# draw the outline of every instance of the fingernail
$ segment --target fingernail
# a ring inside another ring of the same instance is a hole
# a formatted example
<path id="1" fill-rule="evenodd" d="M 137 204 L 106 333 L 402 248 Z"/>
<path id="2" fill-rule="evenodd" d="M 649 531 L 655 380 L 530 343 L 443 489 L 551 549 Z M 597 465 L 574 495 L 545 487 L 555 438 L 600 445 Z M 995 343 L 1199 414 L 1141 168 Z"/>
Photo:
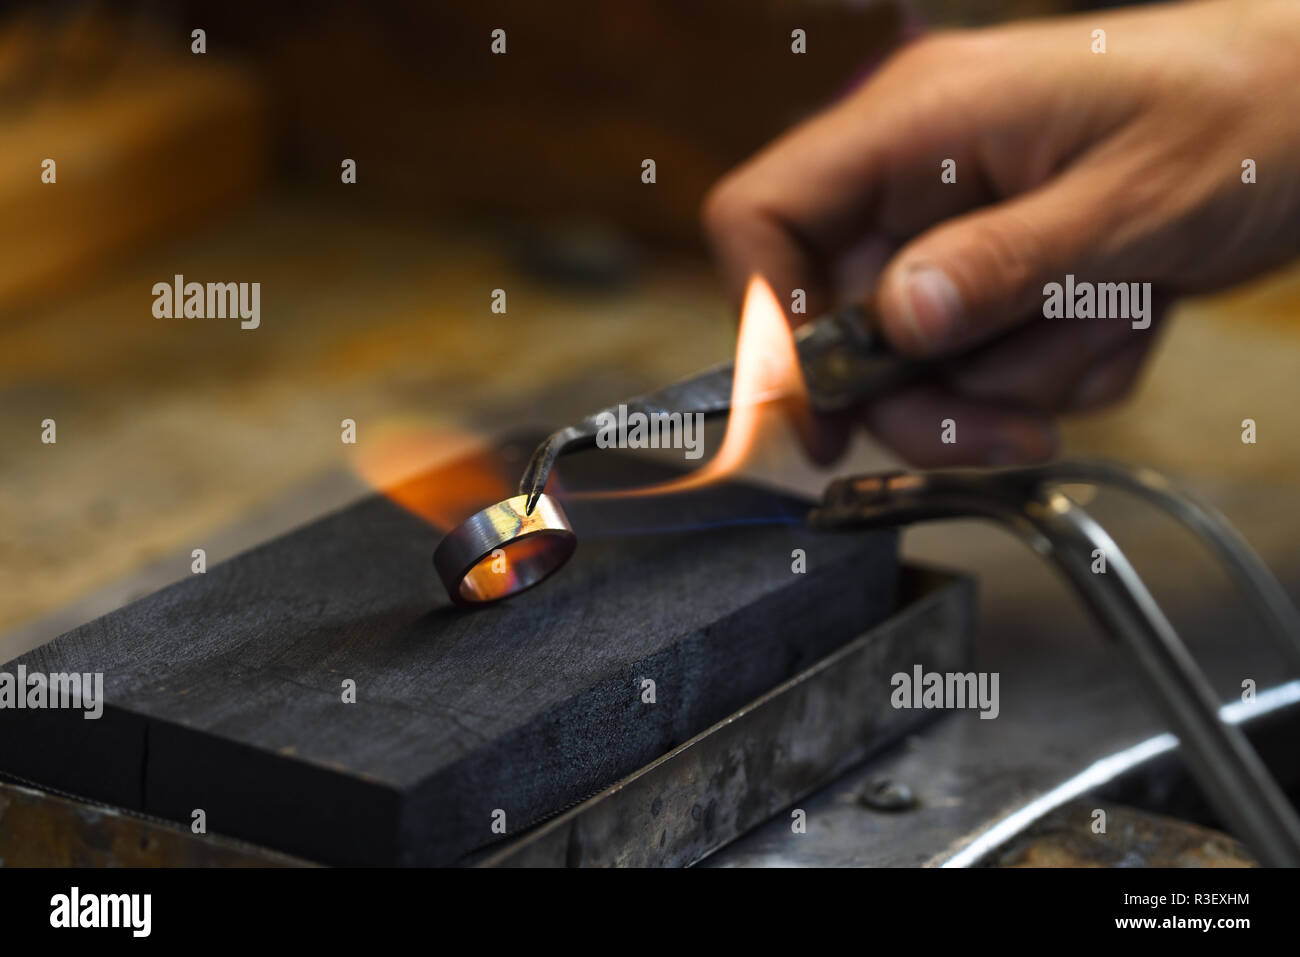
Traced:
<path id="1" fill-rule="evenodd" d="M 931 265 L 918 265 L 909 268 L 905 280 L 904 310 L 906 319 L 919 344 L 932 347 L 940 345 L 953 334 L 962 318 L 963 306 L 960 294 L 952 280 L 941 270 Z"/>

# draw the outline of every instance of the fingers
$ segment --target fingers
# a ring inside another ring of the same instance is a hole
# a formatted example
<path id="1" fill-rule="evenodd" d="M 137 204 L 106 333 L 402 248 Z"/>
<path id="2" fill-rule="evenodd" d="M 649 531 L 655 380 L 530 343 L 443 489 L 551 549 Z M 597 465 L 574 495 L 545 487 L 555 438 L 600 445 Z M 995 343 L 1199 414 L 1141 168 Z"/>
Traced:
<path id="1" fill-rule="evenodd" d="M 1011 404 L 966 398 L 937 385 L 917 386 L 875 402 L 865 410 L 864 422 L 869 431 L 909 462 L 920 467 L 940 467 L 962 465 L 1004 466 L 1044 461 L 1055 453 L 1058 443 L 1057 432 L 1049 416 Z"/>
<path id="2" fill-rule="evenodd" d="M 940 36 L 905 49 L 851 95 L 786 134 L 723 179 L 707 196 L 702 213 L 706 232 L 737 303 L 752 275 L 764 276 L 788 310 L 791 290 L 802 287 L 807 295 L 808 315 L 815 315 L 840 301 L 864 295 L 896 239 L 990 199 L 984 179 L 974 174 L 940 186 L 940 163 L 947 157 L 975 168 L 970 151 L 981 103 L 997 103 L 997 96 L 970 103 L 953 63 L 970 45 Z"/>
<path id="3" fill-rule="evenodd" d="M 1076 384 L 1072 394 L 1062 407 L 1062 411 L 1073 412 L 1092 411 L 1118 402 L 1127 397 L 1136 384 L 1142 367 L 1154 341 L 1152 337 L 1127 343 L 1096 365 Z"/>
<path id="4" fill-rule="evenodd" d="M 946 380 L 881 400 L 865 413 L 868 427 L 912 462 L 928 464 L 1036 462 L 1056 449 L 1053 414 L 1110 401 L 1131 386 L 1150 340 L 1149 332 L 1135 334 L 1123 321 L 1085 320 L 1060 325 L 1043 318 L 1044 286 L 1073 273 L 1081 280 L 1120 282 L 1129 279 L 1133 229 L 1121 229 L 1123 183 L 1140 183 L 1129 150 L 1110 141 L 1127 130 L 1134 108 L 1076 88 L 1051 54 L 1030 63 L 1009 33 L 946 35 L 914 45 L 897 56 L 852 95 L 780 139 L 721 182 L 706 200 L 705 223 L 727 282 L 737 299 L 755 273 L 765 277 L 794 325 L 844 302 L 874 297 L 885 335 L 904 353 L 941 357 L 999 339 L 948 370 Z M 804 441 L 826 458 L 840 448 L 844 432 L 831 428 Z M 937 423 L 956 423 L 959 438 L 945 441 Z M 793 315 L 791 294 L 803 289 L 804 313 Z M 1044 122 L 1061 114 L 1062 96 L 1074 107 L 1064 122 Z M 1025 75 L 1045 77 L 1026 90 Z M 955 177 L 939 177 L 951 163 Z"/>
<path id="5" fill-rule="evenodd" d="M 746 181 L 731 180 L 715 188 L 706 201 L 704 218 L 723 280 L 735 304 L 739 306 L 751 278 L 757 275 L 766 280 L 792 322 L 824 312 L 829 306 L 828 288 L 818 266 L 819 257 L 805 249 L 785 225 L 750 198 Z M 802 317 L 791 314 L 791 295 L 794 289 L 804 289 L 807 313 Z"/>
<path id="6" fill-rule="evenodd" d="M 846 452 L 856 424 L 857 413 L 851 410 L 829 414 L 815 415 L 808 408 L 792 410 L 788 418 L 808 459 L 819 467 L 833 465 Z"/>
<path id="7" fill-rule="evenodd" d="M 1121 171 L 1113 164 L 1091 164 L 1075 168 L 1042 187 L 1003 202 L 950 219 L 910 241 L 884 270 L 877 301 L 885 333 L 900 350 L 923 356 L 960 350 L 994 335 L 1028 315 L 1041 315 L 1045 283 L 1061 281 L 1067 272 L 1123 278 L 1115 273 L 1123 252 L 1108 243 L 1113 215 L 1108 198 Z"/>
<path id="8" fill-rule="evenodd" d="M 1134 330 L 1124 320 L 1050 320 L 1039 317 L 1028 322 L 990 347 L 970 354 L 951 364 L 945 381 L 950 389 L 969 398 L 1017 402 L 1046 412 L 1062 411 L 1068 407 L 1083 380 L 1120 350 L 1134 344 L 1144 346 L 1151 341 L 1152 330 Z"/>
<path id="9" fill-rule="evenodd" d="M 917 387 L 877 401 L 863 412 L 867 429 L 911 463 L 920 466 L 987 465 L 1000 466 L 1038 462 L 1054 455 L 1059 441 L 1052 420 L 1058 414 L 1094 410 L 1120 401 L 1132 391 L 1155 338 L 1153 330 L 1133 331 L 1123 324 L 1099 322 L 1065 327 L 1044 324 L 1018 332 L 977 357 L 967 359 L 941 383 Z"/>

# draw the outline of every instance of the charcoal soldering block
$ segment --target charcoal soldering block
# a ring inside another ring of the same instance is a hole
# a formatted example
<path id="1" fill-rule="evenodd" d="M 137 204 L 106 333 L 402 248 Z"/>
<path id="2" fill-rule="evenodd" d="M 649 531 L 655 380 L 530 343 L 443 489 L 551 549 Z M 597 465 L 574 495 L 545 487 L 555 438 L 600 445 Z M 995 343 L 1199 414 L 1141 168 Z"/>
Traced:
<path id="1" fill-rule="evenodd" d="M 732 482 L 686 494 L 565 500 L 579 545 L 568 565 L 533 589 L 490 606 L 467 611 L 450 605 L 430 562 L 443 530 L 379 493 L 69 632 L 2 667 L 41 673 L 103 673 L 105 707 L 98 721 L 70 709 L 0 710 L 0 773 L 189 825 L 201 809 L 208 829 L 323 863 L 345 865 L 442 865 L 510 836 L 635 771 L 887 617 L 895 607 L 899 573 L 894 532 L 816 533 L 804 523 L 808 502 Z M 654 467 L 627 453 L 590 452 L 564 462 L 563 480 L 569 489 L 644 481 Z"/>

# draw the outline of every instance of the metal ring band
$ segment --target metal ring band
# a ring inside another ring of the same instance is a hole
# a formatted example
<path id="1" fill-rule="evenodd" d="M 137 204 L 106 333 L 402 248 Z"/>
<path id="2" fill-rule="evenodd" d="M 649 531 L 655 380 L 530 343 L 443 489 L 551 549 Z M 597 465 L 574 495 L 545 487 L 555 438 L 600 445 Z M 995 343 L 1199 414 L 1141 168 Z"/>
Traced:
<path id="1" fill-rule="evenodd" d="M 543 580 L 567 561 L 576 547 L 576 538 L 566 516 L 556 500 L 544 494 L 538 500 L 531 513 L 527 512 L 527 495 L 516 496 L 479 511 L 447 534 L 434 552 L 433 564 L 450 598 L 458 605 L 473 606 L 495 601 L 520 592 Z"/>

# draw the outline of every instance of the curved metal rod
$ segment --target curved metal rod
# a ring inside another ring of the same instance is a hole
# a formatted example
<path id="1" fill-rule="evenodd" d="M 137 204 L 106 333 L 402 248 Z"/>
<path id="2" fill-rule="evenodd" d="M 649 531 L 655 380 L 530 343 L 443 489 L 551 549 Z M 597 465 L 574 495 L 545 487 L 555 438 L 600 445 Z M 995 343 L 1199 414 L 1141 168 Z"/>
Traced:
<path id="1" fill-rule="evenodd" d="M 1213 806 L 1266 865 L 1300 867 L 1300 819 L 1240 728 L 1219 720 L 1217 703 L 1211 686 L 1127 558 L 1101 526 L 1088 513 L 1061 492 L 1044 490 L 1039 497 L 1025 503 L 1026 514 L 1052 546 L 1052 558 L 1091 608 L 1096 618 L 1128 647 L 1166 719 L 1186 749 L 1186 759 Z M 1100 549 L 1107 562 L 1105 574 L 1092 573 L 1094 549 Z"/>
<path id="2" fill-rule="evenodd" d="M 1265 865 L 1300 866 L 1300 819 L 1240 729 L 1220 722 L 1212 688 L 1139 576 L 1110 536 L 1083 508 L 1060 492 L 1046 487 L 1050 483 L 1039 469 L 1016 469 L 997 472 L 954 470 L 924 474 L 906 473 L 838 480 L 828 487 L 824 504 L 809 515 L 814 526 L 833 529 L 890 525 L 941 518 L 982 517 L 1004 524 L 1057 566 L 1084 600 L 1096 619 L 1128 649 L 1165 719 L 1185 747 L 1188 764 L 1213 807 Z M 1095 549 L 1106 557 L 1106 573 L 1092 572 Z"/>
<path id="3" fill-rule="evenodd" d="M 1198 500 L 1154 470 L 1101 461 L 1055 463 L 1029 470 L 1038 473 L 1044 482 L 1108 484 L 1140 497 L 1165 511 L 1194 532 L 1225 564 L 1237 584 L 1261 611 L 1270 636 L 1296 673 L 1300 674 L 1300 613 L 1279 581 L 1247 541 L 1216 508 Z"/>
<path id="4" fill-rule="evenodd" d="M 930 365 L 895 354 L 859 305 L 852 305 L 820 317 L 795 331 L 795 347 L 808 390 L 809 403 L 815 412 L 840 411 L 924 375 Z M 710 417 L 730 411 L 734 378 L 734 363 L 726 362 L 659 390 L 626 400 L 622 405 L 629 413 L 700 413 Z M 620 405 L 614 405 L 550 435 L 532 454 L 519 484 L 519 494 L 527 496 L 527 511 L 530 515 L 545 487 L 558 456 L 596 445 L 604 415 L 619 417 Z"/>

